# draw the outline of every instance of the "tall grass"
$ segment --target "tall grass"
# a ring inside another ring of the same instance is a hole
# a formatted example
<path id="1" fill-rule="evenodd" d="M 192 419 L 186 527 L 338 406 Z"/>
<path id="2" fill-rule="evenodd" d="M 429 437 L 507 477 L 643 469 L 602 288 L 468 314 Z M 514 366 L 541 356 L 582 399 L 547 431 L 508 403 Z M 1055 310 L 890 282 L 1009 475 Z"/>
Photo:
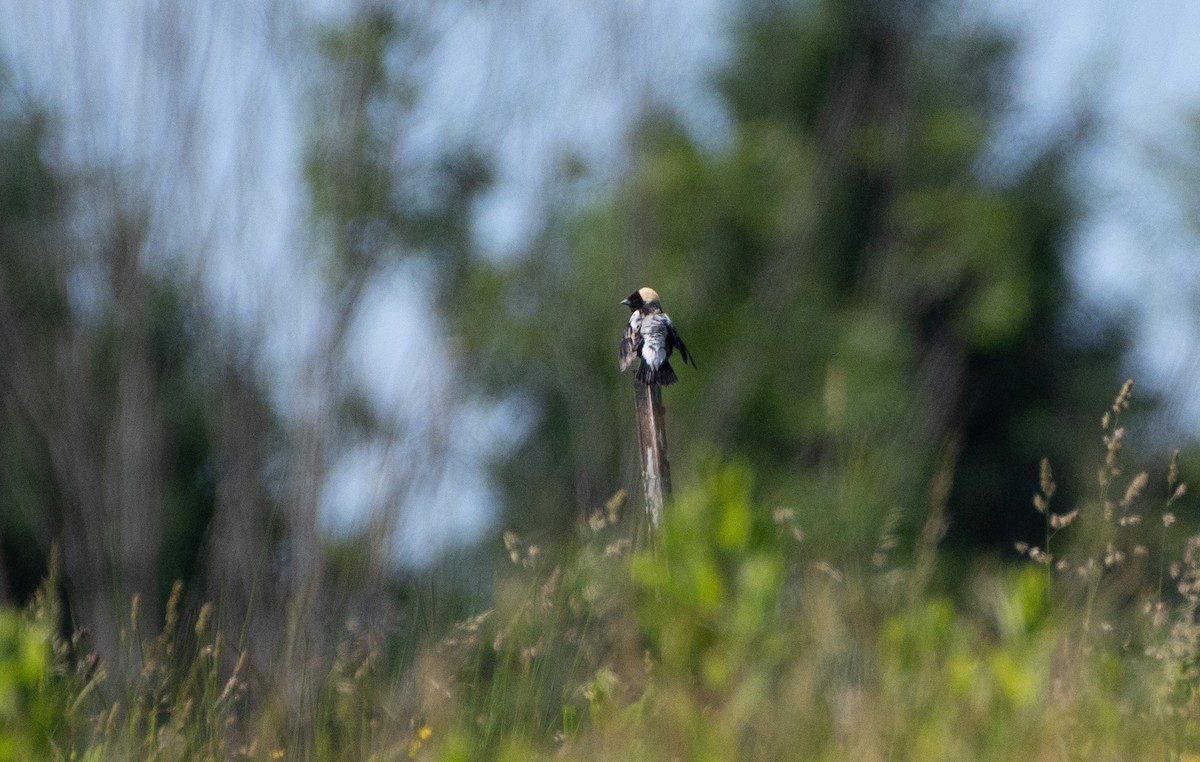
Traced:
<path id="1" fill-rule="evenodd" d="M 498 574 L 492 607 L 417 645 L 385 627 L 346 622 L 333 653 L 322 655 L 300 700 L 268 675 L 256 674 L 236 647 L 213 627 L 212 606 L 181 622 L 178 588 L 155 640 L 137 640 L 137 602 L 130 608 L 123 665 L 100 665 L 88 652 L 85 633 L 64 637 L 53 575 L 27 611 L 0 614 L 0 759 L 525 759 L 537 757 L 636 759 L 1187 759 L 1200 752 L 1200 624 L 1200 535 L 1187 536 L 1177 453 L 1157 490 L 1146 473 L 1125 473 L 1121 419 L 1132 391 L 1127 384 L 1104 419 L 1094 491 L 1078 505 L 1058 506 L 1052 464 L 1043 463 L 1031 508 L 1044 515 L 1044 542 L 1019 547 L 1023 560 L 980 559 L 957 586 L 929 585 L 940 516 L 928 522 L 908 565 L 892 563 L 896 542 L 885 526 L 874 558 L 847 571 L 823 560 L 819 548 L 808 547 L 790 509 L 755 506 L 752 468 L 740 463 L 721 465 L 671 505 L 655 552 L 634 551 L 615 502 L 588 521 L 575 548 L 552 554 L 509 533 L 504 539 L 512 565 Z"/>

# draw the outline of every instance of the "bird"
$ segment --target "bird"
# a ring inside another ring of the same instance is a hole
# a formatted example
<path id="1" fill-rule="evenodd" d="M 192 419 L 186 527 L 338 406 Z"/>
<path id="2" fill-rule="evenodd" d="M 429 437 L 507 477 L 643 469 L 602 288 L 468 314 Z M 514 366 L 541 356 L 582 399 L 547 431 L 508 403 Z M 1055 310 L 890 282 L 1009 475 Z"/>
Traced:
<path id="1" fill-rule="evenodd" d="M 642 361 L 636 373 L 636 380 L 649 386 L 663 386 L 675 383 L 679 379 L 668 361 L 673 351 L 677 348 L 685 364 L 690 362 L 694 368 L 695 363 L 669 317 L 662 310 L 657 292 L 649 287 L 643 287 L 633 293 L 619 304 L 629 307 L 632 313 L 621 341 L 618 361 L 619 369 L 624 373 L 639 356 Z"/>

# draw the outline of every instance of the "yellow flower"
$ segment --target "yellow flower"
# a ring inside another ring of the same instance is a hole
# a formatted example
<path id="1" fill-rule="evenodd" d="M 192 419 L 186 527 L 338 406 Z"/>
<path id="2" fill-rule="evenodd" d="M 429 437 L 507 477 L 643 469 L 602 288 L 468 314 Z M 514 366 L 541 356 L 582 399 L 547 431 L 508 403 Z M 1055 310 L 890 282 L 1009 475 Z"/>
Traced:
<path id="1" fill-rule="evenodd" d="M 432 729 L 427 725 L 423 725 L 418 731 L 418 738 L 423 741 L 429 739 L 432 735 Z"/>

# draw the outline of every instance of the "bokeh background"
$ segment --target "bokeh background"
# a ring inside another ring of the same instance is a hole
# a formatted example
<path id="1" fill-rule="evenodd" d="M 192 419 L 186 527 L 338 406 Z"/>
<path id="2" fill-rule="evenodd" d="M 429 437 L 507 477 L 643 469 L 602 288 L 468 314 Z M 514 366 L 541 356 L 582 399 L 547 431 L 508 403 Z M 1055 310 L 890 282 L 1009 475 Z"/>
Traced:
<path id="1" fill-rule="evenodd" d="M 912 538 L 933 511 L 946 514 L 945 558 L 1012 557 L 1014 543 L 1039 537 L 1042 519 L 1029 508 L 1042 456 L 1053 460 L 1063 485 L 1092 478 L 1100 448 L 1080 448 L 1126 376 L 1139 379 L 1140 457 L 1193 447 L 1196 424 L 1200 81 L 1193 35 L 1200 9 L 1189 2 L 796 2 L 472 0 L 400 3 L 0 2 L 0 597 L 19 605 L 37 588 L 57 547 L 71 623 L 86 628 L 101 654 L 115 653 L 131 595 L 140 594 L 143 622 L 158 622 L 174 579 L 183 580 L 185 606 L 210 600 L 261 666 L 289 655 L 298 630 L 317 643 L 350 614 L 425 627 L 479 610 L 508 529 L 552 554 L 623 488 L 637 495 L 631 382 L 614 368 L 625 312 L 616 302 L 641 285 L 654 285 L 699 363 L 666 393 L 675 482 L 687 486 L 718 462 L 743 462 L 755 475 L 757 502 L 793 512 L 813 553 L 838 563 L 869 562 L 882 530 Z"/>

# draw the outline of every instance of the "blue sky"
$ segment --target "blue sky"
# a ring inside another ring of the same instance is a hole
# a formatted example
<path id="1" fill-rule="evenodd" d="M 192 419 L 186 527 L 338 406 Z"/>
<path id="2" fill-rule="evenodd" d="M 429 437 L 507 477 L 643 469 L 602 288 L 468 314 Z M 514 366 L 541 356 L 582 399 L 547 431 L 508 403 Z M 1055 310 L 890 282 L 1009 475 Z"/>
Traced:
<path id="1" fill-rule="evenodd" d="M 22 93 L 51 107 L 60 117 L 54 156 L 70 167 L 115 166 L 153 201 L 152 238 L 166 255 L 158 265 L 195 277 L 236 330 L 255 340 L 281 410 L 297 420 L 320 414 L 322 403 L 307 374 L 328 324 L 327 296 L 313 267 L 300 160 L 311 93 L 311 28 L 340 18 L 340 3 L 307 2 L 291 10 L 271 2 L 171 4 L 129 0 L 29 2 L 0 0 L 0 48 Z M 498 184 L 478 208 L 478 237 L 497 256 L 512 255 L 536 231 L 555 188 L 551 178 L 563 154 L 579 155 L 591 168 L 601 193 L 622 167 L 628 120 L 648 101 L 674 107 L 702 140 L 718 142 L 726 124 L 706 78 L 726 53 L 724 4 L 714 0 L 607 0 L 582 5 L 549 0 L 407 4 L 429 26 L 432 45 L 419 70 L 424 95 L 402 149 L 417 156 L 469 140 L 496 151 Z M 1138 337 L 1129 372 L 1167 393 L 1187 437 L 1200 419 L 1199 370 L 1196 242 L 1156 156 L 1185 149 L 1184 117 L 1200 108 L 1199 3 L 1171 0 L 1151 2 L 997 0 L 963 6 L 971 16 L 990 15 L 1022 33 L 1008 134 L 1013 141 L 1054 134 L 1084 96 L 1097 98 L 1101 127 L 1080 171 L 1090 215 L 1076 242 L 1072 273 L 1088 308 L 1126 314 Z M 476 537 L 487 528 L 491 496 L 482 463 L 512 442 L 512 422 L 526 414 L 518 400 L 496 407 L 449 406 L 451 354 L 443 342 L 428 342 L 430 305 L 422 301 L 420 267 L 398 266 L 372 285 L 351 334 L 344 372 L 367 387 L 379 411 L 391 417 L 396 435 L 347 450 L 331 472 L 323 500 L 330 525 L 350 526 L 402 505 L 394 529 L 398 559 L 419 564 L 456 539 Z M 412 443 L 437 438 L 457 422 L 473 436 L 454 442 L 410 484 L 397 476 L 411 471 Z M 80 216 L 78 226 L 102 225 L 106 208 L 126 200 L 93 196 L 97 214 Z M 85 270 L 75 291 L 81 307 L 98 296 Z"/>
<path id="2" fill-rule="evenodd" d="M 1160 436 L 1194 438 L 1200 419 L 1200 332 L 1200 291 L 1195 287 L 1200 273 L 1200 230 L 1181 203 L 1181 188 L 1170 176 L 1174 162 L 1165 155 L 1200 153 L 1200 132 L 1189 131 L 1188 118 L 1200 112 L 1200 52 L 1194 34 L 1200 27 L 1200 3 L 1182 0 L 1124 3 L 1111 0 L 1071 0 L 1061 3 L 996 0 L 993 12 L 1024 31 L 1015 95 L 1018 121 L 1029 129 L 1052 128 L 1081 97 L 1094 97 L 1098 116 L 1097 135 L 1086 153 L 1079 180 L 1089 214 L 1075 243 L 1072 274 L 1090 309 L 1121 314 L 1134 329 L 1135 343 L 1128 370 L 1143 386 L 1163 392 L 1168 403 Z"/>

